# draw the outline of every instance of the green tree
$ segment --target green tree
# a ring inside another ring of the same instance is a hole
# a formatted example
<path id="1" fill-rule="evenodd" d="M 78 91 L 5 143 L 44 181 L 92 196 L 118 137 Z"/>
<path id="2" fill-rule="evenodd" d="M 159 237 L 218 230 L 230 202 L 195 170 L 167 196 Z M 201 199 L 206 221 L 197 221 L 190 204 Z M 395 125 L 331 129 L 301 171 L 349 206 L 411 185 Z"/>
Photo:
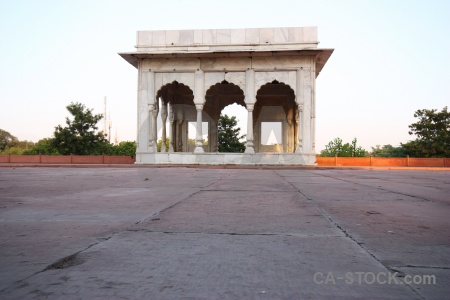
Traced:
<path id="1" fill-rule="evenodd" d="M 14 146 L 11 144 L 18 141 L 18 139 L 7 131 L 0 129 L 0 152 L 4 151 L 7 146 Z"/>
<path id="2" fill-rule="evenodd" d="M 4 130 L 0 129 L 0 154 L 22 155 L 23 154 L 28 150 L 32 148 L 34 144 L 33 142 L 25 140 L 20 141 L 20 140 L 8 132 Z"/>
<path id="3" fill-rule="evenodd" d="M 450 157 L 450 113 L 445 106 L 439 113 L 436 108 L 430 110 L 426 109 L 418 110 L 414 113 L 414 117 L 419 119 L 418 121 L 409 125 L 410 130 L 408 134 L 417 136 L 416 140 L 401 145 L 408 150 L 411 156 L 422 157 Z"/>
<path id="4" fill-rule="evenodd" d="M 322 150 L 320 156 L 325 157 L 331 157 L 335 156 L 344 157 L 363 157 L 368 155 L 367 151 L 363 148 L 361 146 L 357 146 L 357 140 L 358 139 L 354 138 L 351 143 L 345 143 L 344 145 L 342 139 L 338 137 L 331 141 L 325 146 L 325 150 Z"/>
<path id="5" fill-rule="evenodd" d="M 403 146 L 395 147 L 389 144 L 387 145 L 383 145 L 381 148 L 379 144 L 375 147 L 372 147 L 372 150 L 371 155 L 375 157 L 405 157 L 409 154 L 408 149 Z"/>
<path id="6" fill-rule="evenodd" d="M 225 114 L 220 116 L 218 127 L 218 148 L 219 152 L 245 152 L 245 146 L 244 142 L 240 142 L 240 139 L 244 139 L 245 135 L 239 136 L 240 132 L 240 128 L 235 126 L 237 126 L 237 121 L 235 116 L 229 117 Z"/>
<path id="7" fill-rule="evenodd" d="M 21 141 L 17 140 L 14 140 L 8 144 L 4 150 L 0 152 L 2 154 L 21 155 L 26 154 L 27 151 L 33 147 L 34 143 L 30 141 L 25 140 Z"/>
<path id="8" fill-rule="evenodd" d="M 86 108 L 84 104 L 73 102 L 66 107 L 72 116 L 72 119 L 66 118 L 66 128 L 59 125 L 55 128 L 54 137 L 52 141 L 54 146 L 60 154 L 65 155 L 71 154 L 78 155 L 97 155 L 109 153 L 111 149 L 111 144 L 106 140 L 106 136 L 101 132 L 96 132 L 97 128 L 96 124 L 103 118 L 102 114 L 93 114 L 92 109 Z"/>
<path id="9" fill-rule="evenodd" d="M 60 155 L 60 154 L 53 144 L 53 139 L 51 138 L 44 138 L 35 143 L 31 149 L 24 152 L 23 154 L 28 155 Z"/>
<path id="10" fill-rule="evenodd" d="M 134 141 L 123 141 L 116 145 L 112 146 L 112 148 L 109 154 L 113 155 L 124 156 L 128 156 L 135 157 L 136 155 L 136 142 Z"/>

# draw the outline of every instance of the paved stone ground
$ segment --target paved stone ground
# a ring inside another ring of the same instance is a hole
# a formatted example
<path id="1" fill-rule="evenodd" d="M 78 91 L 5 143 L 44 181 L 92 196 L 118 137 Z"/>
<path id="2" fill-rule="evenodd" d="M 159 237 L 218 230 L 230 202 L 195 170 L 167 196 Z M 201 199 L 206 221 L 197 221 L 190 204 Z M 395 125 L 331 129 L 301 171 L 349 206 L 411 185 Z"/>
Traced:
<path id="1" fill-rule="evenodd" d="M 176 299 L 448 299 L 450 279 L 450 173 L 426 171 L 386 171 L 323 169 L 305 170 L 210 169 L 191 168 L 0 168 L 0 299 L 81 298 Z M 423 275 L 435 276 L 436 284 L 417 284 Z M 417 283 L 403 284 L 408 279 L 415 279 Z"/>

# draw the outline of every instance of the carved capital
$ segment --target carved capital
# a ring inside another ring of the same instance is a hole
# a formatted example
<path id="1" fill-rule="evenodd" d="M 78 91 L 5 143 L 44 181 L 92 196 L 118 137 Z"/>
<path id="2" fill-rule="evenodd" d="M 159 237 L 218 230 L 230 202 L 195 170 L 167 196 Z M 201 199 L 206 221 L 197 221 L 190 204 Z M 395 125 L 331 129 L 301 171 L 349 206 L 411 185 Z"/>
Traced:
<path id="1" fill-rule="evenodd" d="M 197 112 L 198 111 L 202 111 L 203 109 L 203 105 L 201 104 L 197 104 L 195 105 L 196 107 Z"/>

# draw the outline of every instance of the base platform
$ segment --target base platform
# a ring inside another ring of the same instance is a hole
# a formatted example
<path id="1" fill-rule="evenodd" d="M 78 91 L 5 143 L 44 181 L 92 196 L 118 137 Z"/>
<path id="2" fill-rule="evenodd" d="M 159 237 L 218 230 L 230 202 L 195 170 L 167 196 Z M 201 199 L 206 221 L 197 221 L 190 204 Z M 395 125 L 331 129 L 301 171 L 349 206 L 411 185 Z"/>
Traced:
<path id="1" fill-rule="evenodd" d="M 175 153 L 136 153 L 136 164 L 162 164 L 191 165 L 195 164 L 204 165 L 284 165 L 300 165 L 313 166 L 317 165 L 315 153 L 308 154 L 298 153 L 255 153 L 253 154 L 243 153 L 189 153 L 173 152 Z"/>

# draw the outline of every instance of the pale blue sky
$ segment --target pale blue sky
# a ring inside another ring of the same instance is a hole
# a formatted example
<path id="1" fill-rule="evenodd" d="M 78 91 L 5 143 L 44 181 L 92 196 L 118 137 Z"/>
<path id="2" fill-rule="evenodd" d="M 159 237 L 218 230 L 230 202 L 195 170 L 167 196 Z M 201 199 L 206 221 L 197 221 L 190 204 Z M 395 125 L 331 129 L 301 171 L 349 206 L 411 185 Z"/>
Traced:
<path id="1" fill-rule="evenodd" d="M 123 1 L 63 1 L 39 1 L 1 0 L 0 5 L 0 127 L 21 139 L 36 141 L 52 135 L 55 126 L 62 123 L 68 114 L 64 107 L 72 101 L 82 102 L 98 113 L 103 113 L 103 97 L 107 96 L 114 134 L 117 127 L 119 140 L 136 140 L 136 105 L 137 71 L 116 53 L 134 51 L 136 30 L 227 28 L 318 26 L 320 47 L 336 49 L 317 80 L 317 119 L 316 142 L 318 152 L 333 138 L 340 137 L 346 142 L 357 136 L 361 145 L 367 149 L 378 144 L 398 144 L 413 138 L 408 133 L 408 124 L 414 122 L 413 114 L 415 110 L 425 108 L 441 109 L 450 103 L 450 1 L 300 1 L 211 1 L 180 0 L 150 1 L 127 0 Z"/>

